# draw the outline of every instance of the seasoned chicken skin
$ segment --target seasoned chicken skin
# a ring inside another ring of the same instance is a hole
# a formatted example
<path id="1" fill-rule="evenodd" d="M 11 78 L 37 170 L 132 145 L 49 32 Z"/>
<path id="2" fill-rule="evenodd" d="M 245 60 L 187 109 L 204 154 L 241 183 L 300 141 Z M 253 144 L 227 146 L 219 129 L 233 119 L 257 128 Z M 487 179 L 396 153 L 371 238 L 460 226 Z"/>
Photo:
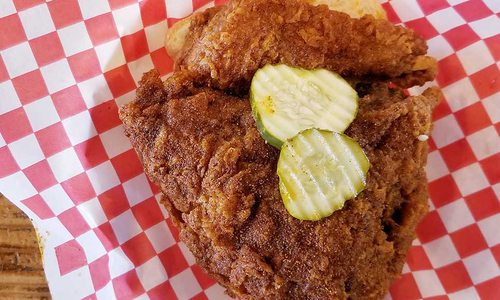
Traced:
<path id="1" fill-rule="evenodd" d="M 363 88 L 359 114 L 347 131 L 363 148 L 371 162 L 366 189 L 355 199 L 348 201 L 343 209 L 320 221 L 314 222 L 297 220 L 287 213 L 280 197 L 276 172 L 278 150 L 265 143 L 256 129 L 247 97 L 236 97 L 205 87 L 196 87 L 180 72 L 162 83 L 157 72 L 151 71 L 144 76 L 135 101 L 122 108 L 120 112 L 126 132 L 143 162 L 147 174 L 161 189 L 165 196 L 163 202 L 180 231 L 181 238 L 193 253 L 202 267 L 228 289 L 231 295 L 247 299 L 381 299 L 386 293 L 389 285 L 400 273 L 408 250 L 414 237 L 415 226 L 427 210 L 427 183 L 424 170 L 428 145 L 416 138 L 430 131 L 431 113 L 438 100 L 439 90 L 429 89 L 421 96 L 407 97 L 399 90 L 389 89 L 386 85 L 378 84 Z"/>
<path id="2" fill-rule="evenodd" d="M 357 19 L 351 18 L 345 13 L 329 10 L 326 5 L 313 6 L 302 0 L 235 0 L 222 7 L 215 7 L 194 16 L 191 22 L 190 32 L 177 60 L 177 69 L 190 71 L 197 80 L 219 89 L 246 90 L 252 77 L 257 69 L 269 63 L 286 63 L 290 65 L 311 69 L 322 67 L 336 72 L 346 77 L 367 77 L 386 80 L 390 79 L 405 87 L 421 84 L 434 78 L 436 67 L 435 60 L 425 56 L 427 49 L 426 43 L 411 30 L 396 26 L 385 20 L 367 16 Z"/>
<path id="3" fill-rule="evenodd" d="M 415 233 L 415 227 L 427 210 L 427 182 L 424 170 L 427 153 L 427 143 L 419 141 L 418 136 L 430 133 L 432 112 L 440 97 L 439 89 L 431 88 L 419 96 L 407 96 L 401 88 L 423 83 L 435 77 L 435 61 L 425 55 L 427 46 L 413 31 L 367 16 L 357 20 L 323 6 L 314 7 L 301 0 L 234 0 L 225 6 L 209 9 L 193 16 L 187 39 L 178 57 L 176 71 L 164 83 L 154 69 L 143 76 L 135 100 L 121 108 L 120 113 L 127 134 L 139 156 L 150 179 L 158 185 L 164 195 L 162 201 L 180 232 L 181 239 L 193 253 L 199 265 L 225 287 L 230 295 L 244 299 L 383 299 L 392 281 L 399 275 Z M 308 69 L 327 68 L 347 77 L 360 96 L 358 115 L 345 133 L 360 144 L 370 161 L 366 189 L 355 198 L 346 202 L 344 208 L 319 221 L 301 221 L 288 214 L 280 196 L 276 171 L 279 151 L 266 143 L 259 134 L 252 116 L 248 93 L 250 81 L 257 69 L 269 63 L 283 63 Z"/>

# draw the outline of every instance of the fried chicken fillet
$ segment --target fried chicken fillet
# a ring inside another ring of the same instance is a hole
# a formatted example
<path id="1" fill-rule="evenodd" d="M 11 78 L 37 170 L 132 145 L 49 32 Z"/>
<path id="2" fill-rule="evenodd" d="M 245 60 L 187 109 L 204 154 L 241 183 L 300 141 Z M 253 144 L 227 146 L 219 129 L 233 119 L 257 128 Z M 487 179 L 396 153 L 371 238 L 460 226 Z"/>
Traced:
<path id="1" fill-rule="evenodd" d="M 227 6 L 204 13 L 192 25 L 188 44 L 176 72 L 163 83 L 155 70 L 146 73 L 140 83 L 135 100 L 120 109 L 120 117 L 124 124 L 125 130 L 139 156 L 150 179 L 159 185 L 164 195 L 162 201 L 180 232 L 181 239 L 193 253 L 199 265 L 225 287 L 230 295 L 245 299 L 383 299 L 392 281 L 400 274 L 407 252 L 415 235 L 415 227 L 427 210 L 427 182 L 424 170 L 427 153 L 427 143 L 419 141 L 418 136 L 428 134 L 431 129 L 431 114 L 440 97 L 439 89 L 431 88 L 419 96 L 408 96 L 398 87 L 389 86 L 382 78 L 395 82 L 423 82 L 433 77 L 427 70 L 419 72 L 412 69 L 425 52 L 425 43 L 410 31 L 368 17 L 356 20 L 321 7 L 315 8 L 290 0 L 287 7 L 276 1 L 246 0 L 232 2 Z M 280 195 L 276 170 L 279 151 L 266 143 L 256 128 L 248 97 L 249 81 L 258 67 L 270 62 L 279 62 L 308 68 L 325 67 L 356 79 L 351 81 L 360 95 L 358 115 L 345 133 L 360 143 L 371 163 L 365 190 L 327 218 L 314 222 L 295 219 L 286 211 Z M 250 37 L 244 30 L 254 28 Z"/>
<path id="2" fill-rule="evenodd" d="M 144 75 L 135 101 L 122 108 L 120 113 L 128 136 L 139 155 L 150 178 L 160 186 L 165 196 L 163 202 L 179 229 L 181 238 L 193 253 L 202 267 L 228 289 L 229 293 L 243 299 L 380 299 L 385 295 L 392 280 L 400 274 L 407 251 L 414 237 L 415 226 L 427 209 L 427 183 L 424 170 L 427 152 L 427 143 L 418 141 L 417 136 L 430 133 L 431 113 L 438 100 L 439 90 L 429 89 L 422 96 L 406 97 L 400 90 L 392 90 L 382 83 L 364 88 L 365 96 L 361 98 L 358 116 L 347 131 L 363 148 L 371 162 L 367 187 L 356 199 L 348 201 L 343 209 L 318 222 L 300 221 L 288 214 L 281 200 L 276 172 L 278 150 L 265 143 L 256 129 L 248 98 L 231 96 L 219 91 L 204 87 L 195 87 L 180 74 L 175 74 L 163 84 L 155 70 Z"/>
<path id="3" fill-rule="evenodd" d="M 310 69 L 321 67 L 334 71 L 345 77 L 368 77 L 380 79 L 390 79 L 406 87 L 422 84 L 434 78 L 436 69 L 435 60 L 425 56 L 427 49 L 425 42 L 412 31 L 404 28 L 395 26 L 385 20 L 367 16 L 357 19 L 351 18 L 345 13 L 329 10 L 326 5 L 312 6 L 305 1 L 295 0 L 235 0 L 225 6 L 212 8 L 193 17 L 189 33 L 177 62 L 177 69 L 191 71 L 198 80 L 220 89 L 246 90 L 249 82 L 257 69 L 267 64 L 284 62 L 290 65 Z"/>

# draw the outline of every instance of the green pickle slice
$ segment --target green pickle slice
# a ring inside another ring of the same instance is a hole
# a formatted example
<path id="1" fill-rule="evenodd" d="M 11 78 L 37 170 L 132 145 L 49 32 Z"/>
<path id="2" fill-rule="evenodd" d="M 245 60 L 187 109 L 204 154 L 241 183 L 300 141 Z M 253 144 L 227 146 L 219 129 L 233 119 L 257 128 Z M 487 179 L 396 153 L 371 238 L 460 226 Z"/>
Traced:
<path id="1" fill-rule="evenodd" d="M 366 187 L 366 177 L 370 164 L 361 147 L 351 138 L 343 134 L 330 131 L 314 129 L 307 129 L 294 136 L 283 144 L 278 162 L 277 171 L 280 180 L 279 185 L 281 195 L 287 210 L 293 217 L 302 220 L 319 220 L 329 216 L 335 211 L 341 209 L 346 201 L 355 197 Z"/>
<path id="2" fill-rule="evenodd" d="M 358 107 L 358 96 L 355 90 L 342 77 L 335 73 L 324 69 L 307 70 L 288 66 L 283 64 L 277 65 L 267 65 L 257 71 L 252 80 L 250 91 L 250 98 L 254 117 L 261 136 L 270 144 L 279 149 L 284 142 L 301 131 L 310 128 L 315 128 L 339 132 L 343 132 L 355 118 Z"/>

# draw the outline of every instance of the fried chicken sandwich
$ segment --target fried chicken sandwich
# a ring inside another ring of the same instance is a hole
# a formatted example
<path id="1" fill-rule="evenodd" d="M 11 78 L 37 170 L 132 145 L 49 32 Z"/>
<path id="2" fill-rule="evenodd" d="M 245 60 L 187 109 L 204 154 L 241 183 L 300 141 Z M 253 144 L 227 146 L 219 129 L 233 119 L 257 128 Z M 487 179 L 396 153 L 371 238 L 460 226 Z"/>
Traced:
<path id="1" fill-rule="evenodd" d="M 163 82 L 155 69 L 146 73 L 140 83 L 135 100 L 120 109 L 120 118 L 149 178 L 159 186 L 163 194 L 162 201 L 180 232 L 181 239 L 193 253 L 199 265 L 227 289 L 229 295 L 244 299 L 382 299 L 394 279 L 400 274 L 418 222 L 427 211 L 427 182 L 424 169 L 427 153 L 427 143 L 421 140 L 431 131 L 431 114 L 440 97 L 439 89 L 431 88 L 416 96 L 409 96 L 403 89 L 433 80 L 436 70 L 435 61 L 426 55 L 426 42 L 409 29 L 392 25 L 382 16 L 353 16 L 302 0 L 234 0 L 225 5 L 208 9 L 191 17 L 186 35 L 180 38 L 181 49 L 176 54 L 175 72 Z"/>

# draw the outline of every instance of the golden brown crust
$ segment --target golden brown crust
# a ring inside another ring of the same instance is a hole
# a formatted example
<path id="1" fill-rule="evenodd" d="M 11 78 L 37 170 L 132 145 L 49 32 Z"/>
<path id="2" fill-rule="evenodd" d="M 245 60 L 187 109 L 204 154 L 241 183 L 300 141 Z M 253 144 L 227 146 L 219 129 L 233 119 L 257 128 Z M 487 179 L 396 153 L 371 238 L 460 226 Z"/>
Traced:
<path id="1" fill-rule="evenodd" d="M 428 144 L 418 141 L 417 136 L 430 133 L 432 111 L 440 96 L 438 89 L 430 89 L 420 96 L 408 97 L 399 89 L 389 89 L 385 83 L 375 83 L 381 79 L 409 86 L 434 79 L 436 62 L 425 57 L 426 45 L 413 32 L 370 17 L 355 20 L 342 13 L 329 11 L 326 6 L 312 7 L 299 0 L 234 0 L 228 6 L 210 9 L 193 17 L 189 35 L 179 60 L 178 70 L 163 83 L 157 71 L 151 71 L 142 78 L 136 100 L 119 110 L 126 132 L 143 163 L 147 174 L 165 193 L 162 201 L 180 232 L 181 238 L 193 253 L 199 264 L 228 289 L 229 294 L 244 299 L 381 299 L 386 293 L 389 285 L 400 272 L 414 235 L 415 226 L 427 210 L 427 185 L 424 169 Z M 276 172 L 278 150 L 266 144 L 256 129 L 247 95 L 249 82 L 256 69 L 267 63 L 278 62 L 308 68 L 325 67 L 350 77 L 361 97 L 358 115 L 347 131 L 364 149 L 371 163 L 366 190 L 331 216 L 317 222 L 299 221 L 288 214 L 281 200 Z"/>
<path id="2" fill-rule="evenodd" d="M 248 99 L 235 97 L 204 87 L 199 88 L 186 83 L 186 78 L 180 72 L 162 84 L 156 71 L 152 71 L 144 76 L 135 101 L 122 108 L 120 112 L 127 133 L 144 164 L 146 171 L 152 180 L 160 186 L 165 196 L 163 200 L 171 216 L 180 229 L 181 238 L 197 258 L 198 263 L 228 289 L 230 294 L 245 299 L 382 299 L 391 281 L 400 273 L 407 251 L 414 237 L 415 226 L 427 209 L 427 195 L 424 168 L 428 144 L 418 141 L 417 135 L 430 133 L 431 113 L 439 97 L 438 90 L 430 89 L 421 96 L 407 97 L 399 90 L 388 89 L 385 85 L 377 84 L 364 88 L 359 114 L 346 133 L 359 142 L 366 152 L 371 162 L 367 188 L 355 199 L 347 202 L 345 208 L 318 222 L 298 221 L 287 213 L 280 198 L 276 170 L 278 151 L 264 142 L 255 127 Z"/>
<path id="3" fill-rule="evenodd" d="M 298 0 L 235 0 L 221 8 L 213 8 L 194 16 L 186 43 L 177 60 L 178 69 L 190 71 L 196 79 L 220 89 L 245 90 L 255 71 L 266 64 L 282 62 L 309 69 L 320 67 L 326 68 L 348 77 L 371 77 L 383 79 L 391 79 L 405 86 L 424 83 L 435 76 L 435 64 L 424 70 L 414 71 L 415 62 L 426 53 L 427 47 L 424 41 L 411 30 L 396 26 L 385 20 L 378 20 L 369 15 L 356 20 L 343 13 L 329 10 L 327 6 L 313 6 Z"/>
<path id="4" fill-rule="evenodd" d="M 354 18 L 359 18 L 365 15 L 372 15 L 378 19 L 387 19 L 385 11 L 380 3 L 376 0 L 301 0 L 313 5 L 327 5 L 330 10 L 340 11 L 348 14 Z M 191 15 L 177 22 L 172 26 L 168 28 L 165 39 L 165 46 L 169 56 L 176 60 L 182 49 L 185 43 L 193 15 Z M 195 14 L 203 11 L 204 9 L 200 8 Z M 217 9 L 211 11 L 215 12 Z"/>

